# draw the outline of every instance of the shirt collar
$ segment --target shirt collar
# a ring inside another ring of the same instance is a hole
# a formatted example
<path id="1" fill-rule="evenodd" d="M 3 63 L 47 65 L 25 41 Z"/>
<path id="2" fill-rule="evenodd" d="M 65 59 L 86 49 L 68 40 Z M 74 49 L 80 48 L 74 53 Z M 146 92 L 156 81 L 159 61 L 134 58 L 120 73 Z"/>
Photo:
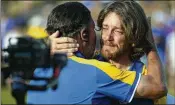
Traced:
<path id="1" fill-rule="evenodd" d="M 74 51 L 74 55 L 81 58 L 85 58 L 80 51 L 76 51 L 75 53 Z"/>

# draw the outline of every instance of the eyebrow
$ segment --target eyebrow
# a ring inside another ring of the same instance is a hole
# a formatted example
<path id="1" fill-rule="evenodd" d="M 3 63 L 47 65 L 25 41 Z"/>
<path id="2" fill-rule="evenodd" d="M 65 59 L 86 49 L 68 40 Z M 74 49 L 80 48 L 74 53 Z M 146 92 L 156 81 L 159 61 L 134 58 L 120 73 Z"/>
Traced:
<path id="1" fill-rule="evenodd" d="M 107 26 L 109 25 L 103 24 L 101 25 L 103 26 Z"/>
<path id="2" fill-rule="evenodd" d="M 122 30 L 122 28 L 120 27 L 114 26 L 114 29 L 118 29 Z M 107 27 L 109 25 L 105 24 L 103 24 L 101 25 Z"/>
<path id="3" fill-rule="evenodd" d="M 114 26 L 114 29 L 118 29 L 122 31 L 123 31 L 121 27 L 118 27 Z"/>

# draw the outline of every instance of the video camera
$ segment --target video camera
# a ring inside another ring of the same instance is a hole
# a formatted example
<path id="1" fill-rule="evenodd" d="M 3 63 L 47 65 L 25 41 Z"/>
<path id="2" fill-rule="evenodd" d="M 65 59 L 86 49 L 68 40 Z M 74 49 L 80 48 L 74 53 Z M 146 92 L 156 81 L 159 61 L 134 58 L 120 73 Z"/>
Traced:
<path id="1" fill-rule="evenodd" d="M 12 79 L 12 84 L 11 82 L 12 90 L 12 96 L 15 98 L 18 105 L 24 105 L 25 103 L 25 97 L 26 91 L 31 90 L 40 91 L 44 91 L 48 89 L 49 88 L 55 89 L 57 88 L 57 84 L 58 78 L 60 71 L 67 63 L 67 56 L 64 54 L 57 54 L 51 55 L 50 52 L 50 45 L 49 41 L 46 41 L 46 39 L 34 39 L 30 37 L 20 37 L 16 38 L 10 38 L 9 40 L 9 44 L 8 48 L 2 50 L 3 55 L 2 58 L 2 65 L 7 65 L 1 68 L 2 71 L 9 71 L 11 75 Z M 35 69 L 38 68 L 50 68 L 52 67 L 53 69 L 53 73 L 52 77 L 48 78 L 42 77 L 35 77 L 33 74 Z M 31 85 L 26 82 L 26 80 L 43 80 L 47 82 L 45 85 L 39 86 Z"/>

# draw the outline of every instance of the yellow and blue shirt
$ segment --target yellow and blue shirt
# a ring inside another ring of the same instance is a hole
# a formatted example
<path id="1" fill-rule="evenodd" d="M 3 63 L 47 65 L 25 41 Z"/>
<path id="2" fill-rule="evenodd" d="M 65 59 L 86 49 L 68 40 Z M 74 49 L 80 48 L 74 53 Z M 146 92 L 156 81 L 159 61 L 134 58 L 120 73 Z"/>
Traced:
<path id="1" fill-rule="evenodd" d="M 112 104 L 110 105 L 115 104 L 122 104 L 124 103 L 119 100 L 117 100 L 111 97 L 110 97 L 105 96 L 100 98 L 96 98 L 92 101 L 96 104 L 107 104 L 109 105 Z M 133 62 L 133 63 L 129 69 L 129 71 L 136 71 L 138 73 L 145 74 L 143 75 L 147 74 L 147 70 L 144 64 L 140 61 L 137 61 Z M 130 105 L 135 104 L 133 105 L 138 104 L 143 104 L 152 105 L 154 104 L 153 100 L 144 98 L 133 98 L 133 100 L 128 104 L 132 104 Z M 100 58 L 97 59 L 103 60 L 104 60 L 104 59 L 100 57 Z"/>
<path id="2" fill-rule="evenodd" d="M 121 102 L 131 102 L 135 92 L 140 79 L 141 74 L 136 72 L 137 71 L 120 70 L 118 69 L 113 65 L 109 63 L 91 59 L 91 60 L 84 59 L 79 52 L 76 55 L 69 58 L 67 66 L 61 70 L 60 75 L 58 81 L 58 87 L 56 90 L 48 89 L 49 90 L 43 92 L 37 91 L 29 91 L 27 94 L 27 103 L 30 104 L 96 104 L 94 100 L 102 98 L 106 96 L 109 97 L 113 98 L 120 101 Z M 53 73 L 52 68 L 45 69 L 41 68 L 37 68 L 33 74 L 37 77 L 50 77 Z M 46 82 L 40 81 L 30 81 L 31 86 L 32 85 L 42 85 Z"/>
<path id="3" fill-rule="evenodd" d="M 139 104 L 143 105 L 143 104 L 147 105 L 162 104 L 166 104 L 166 98 L 167 100 L 166 95 L 165 97 L 155 100 L 148 99 L 144 98 L 133 98 L 133 100 L 128 104 L 131 105 Z M 129 70 L 132 71 L 136 71 L 137 73 L 141 73 L 143 75 L 147 75 L 147 70 L 145 64 L 140 61 L 134 61 L 132 65 L 130 66 Z M 122 105 L 122 102 L 119 101 L 110 97 L 106 97 L 105 95 L 105 97 L 97 99 L 96 99 L 93 101 L 97 104 L 109 104 L 107 105 L 111 104 L 111 105 L 115 104 L 119 104 L 121 103 Z M 98 52 L 97 55 L 96 54 L 95 59 L 97 59 L 101 61 L 106 61 Z"/>

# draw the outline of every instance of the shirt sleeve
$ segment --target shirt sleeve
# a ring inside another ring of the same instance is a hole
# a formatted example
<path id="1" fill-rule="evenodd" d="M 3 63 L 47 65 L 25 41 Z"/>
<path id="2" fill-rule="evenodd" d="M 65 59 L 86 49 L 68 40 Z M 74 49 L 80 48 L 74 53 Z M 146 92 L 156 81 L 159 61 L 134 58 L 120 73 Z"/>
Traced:
<path id="1" fill-rule="evenodd" d="M 141 74 L 134 71 L 122 70 L 120 70 L 113 66 L 110 66 L 106 67 L 101 67 L 97 68 L 97 92 L 101 93 L 105 95 L 116 99 L 120 101 L 121 102 L 126 103 L 130 103 L 132 100 L 135 93 L 136 89 L 141 77 Z M 100 68 L 102 69 L 99 69 Z"/>

